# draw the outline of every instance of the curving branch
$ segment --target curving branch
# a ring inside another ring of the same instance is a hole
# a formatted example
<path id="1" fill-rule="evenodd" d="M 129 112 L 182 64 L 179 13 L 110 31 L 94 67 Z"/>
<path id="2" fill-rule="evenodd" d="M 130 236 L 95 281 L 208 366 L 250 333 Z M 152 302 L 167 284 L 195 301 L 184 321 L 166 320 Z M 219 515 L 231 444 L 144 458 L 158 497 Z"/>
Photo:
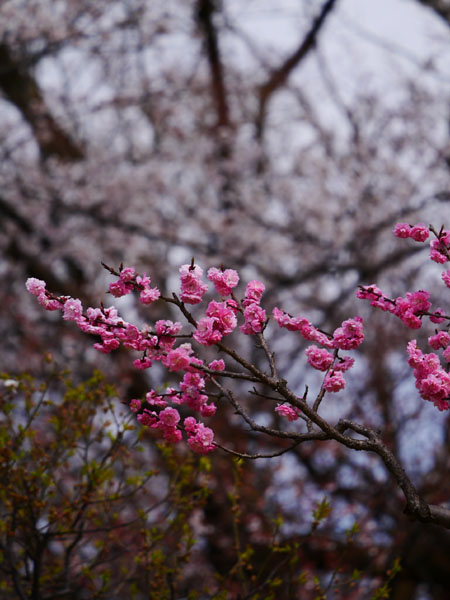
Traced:
<path id="1" fill-rule="evenodd" d="M 37 141 L 43 160 L 54 157 L 64 161 L 78 161 L 84 157 L 84 152 L 76 142 L 61 127 L 56 121 L 46 105 L 40 89 L 29 68 L 28 61 L 23 58 L 16 57 L 5 43 L 0 43 L 0 88 L 6 99 L 16 107 L 30 126 Z"/>
<path id="2" fill-rule="evenodd" d="M 336 4 L 337 0 L 327 0 L 323 6 L 319 14 L 314 20 L 310 29 L 296 50 L 276 69 L 271 74 L 267 81 L 260 87 L 259 94 L 259 104 L 256 122 L 257 138 L 261 139 L 263 134 L 265 119 L 268 104 L 273 94 L 285 83 L 292 72 L 306 57 L 316 45 L 318 36 L 328 16 L 332 11 Z"/>
<path id="3" fill-rule="evenodd" d="M 306 395 L 300 398 L 289 389 L 286 381 L 276 376 L 266 374 L 255 365 L 250 363 L 235 351 L 228 348 L 222 343 L 216 343 L 219 348 L 252 374 L 252 379 L 259 379 L 260 383 L 269 388 L 278 395 L 280 401 L 284 400 L 301 411 L 309 421 L 307 432 L 284 431 L 261 425 L 252 418 L 241 403 L 237 401 L 232 391 L 226 388 L 218 381 L 218 377 L 228 375 L 218 372 L 212 381 L 232 406 L 236 414 L 241 416 L 251 431 L 267 435 L 273 438 L 289 440 L 293 442 L 289 447 L 270 454 L 246 454 L 216 444 L 225 451 L 244 459 L 268 458 L 280 455 L 302 443 L 309 441 L 328 441 L 333 440 L 352 450 L 370 452 L 377 454 L 402 492 L 406 502 L 404 513 L 413 520 L 436 525 L 450 529 L 450 509 L 432 504 L 428 504 L 418 492 L 398 460 L 382 439 L 380 433 L 359 423 L 343 418 L 334 426 L 318 414 L 319 405 L 325 393 L 322 388 L 312 407 L 306 400 Z M 356 438 L 352 433 L 361 437 Z"/>

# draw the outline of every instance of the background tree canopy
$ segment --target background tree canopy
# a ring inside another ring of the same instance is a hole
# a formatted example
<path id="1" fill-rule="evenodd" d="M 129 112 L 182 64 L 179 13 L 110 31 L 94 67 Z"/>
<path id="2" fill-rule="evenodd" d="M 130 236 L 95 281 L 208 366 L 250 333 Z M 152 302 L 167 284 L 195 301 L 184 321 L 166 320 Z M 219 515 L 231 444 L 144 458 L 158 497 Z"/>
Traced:
<path id="1" fill-rule="evenodd" d="M 45 279 L 54 292 L 80 297 L 86 305 L 97 306 L 108 285 L 99 263 L 133 265 L 149 274 L 162 291 L 177 289 L 176 269 L 193 257 L 202 267 L 219 266 L 238 269 L 244 279 L 260 278 L 267 285 L 266 308 L 279 304 L 293 314 L 304 314 L 322 328 L 335 328 L 343 318 L 357 313 L 365 317 L 367 334 L 350 387 L 326 405 L 327 414 L 349 416 L 378 429 L 429 502 L 449 502 L 448 461 L 449 419 L 419 398 L 406 363 L 405 344 L 411 336 L 402 325 L 371 312 L 354 298 L 356 285 L 376 282 L 394 296 L 425 285 L 433 290 L 440 274 L 425 264 L 422 247 L 397 242 L 390 232 L 396 220 L 449 225 L 449 170 L 450 12 L 446 0 L 363 1 L 357 0 L 162 1 L 128 0 L 4 0 L 0 7 L 0 248 L 2 368 L 11 378 L 24 370 L 41 379 L 44 352 L 48 352 L 80 382 L 99 366 L 116 385 L 119 398 L 130 399 L 167 380 L 163 371 L 142 376 L 121 351 L 103 358 L 76 328 L 37 308 L 23 287 L 27 276 Z M 301 568 L 326 578 L 335 567 L 335 558 L 346 543 L 345 531 L 358 522 L 360 531 L 339 565 L 345 574 L 360 568 L 369 582 L 384 577 L 398 555 L 404 569 L 392 581 L 392 598 L 445 599 L 449 583 L 449 535 L 445 530 L 409 522 L 402 514 L 402 500 L 379 463 L 333 445 L 311 443 L 278 460 L 243 464 L 239 489 L 241 548 L 252 547 L 257 565 L 273 545 L 272 524 L 280 514 L 279 543 L 301 544 Z M 212 458 L 208 496 L 186 518 L 194 529 L 194 567 L 206 575 L 232 573 L 236 552 L 232 511 L 236 474 L 228 457 L 216 452 Z M 301 344 L 276 334 L 271 341 L 284 375 L 299 393 L 315 380 L 305 367 Z M 251 436 L 223 412 L 215 427 L 221 437 L 243 447 Z M 327 494 L 333 511 L 320 525 L 320 535 L 309 538 L 313 509 Z M 115 302 L 123 313 L 144 323 L 147 312 L 128 298 Z M 168 469 L 166 459 L 146 441 L 148 451 L 161 470 Z M 368 598 L 360 588 L 341 597 Z M 161 318 L 164 308 L 154 305 L 151 319 Z M 158 495 L 149 479 L 151 501 Z M 271 439 L 266 448 L 276 449 L 278 442 Z"/>

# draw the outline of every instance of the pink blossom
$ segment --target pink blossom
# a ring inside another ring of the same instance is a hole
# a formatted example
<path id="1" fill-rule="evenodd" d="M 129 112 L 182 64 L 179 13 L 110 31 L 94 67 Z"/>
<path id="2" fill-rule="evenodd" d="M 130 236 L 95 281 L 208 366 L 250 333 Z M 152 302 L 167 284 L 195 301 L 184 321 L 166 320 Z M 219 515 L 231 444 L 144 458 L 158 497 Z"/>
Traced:
<path id="1" fill-rule="evenodd" d="M 337 392 L 345 387 L 345 380 L 343 375 L 341 371 L 331 371 L 326 374 L 324 379 L 323 386 L 324 389 L 329 392 Z"/>
<path id="2" fill-rule="evenodd" d="M 433 353 L 424 354 L 418 349 L 416 340 L 412 340 L 407 346 L 408 356 L 408 364 L 414 368 L 414 374 L 416 381 L 416 386 L 420 393 L 422 398 L 433 402 L 439 410 L 448 410 L 450 407 L 449 399 L 450 395 L 450 375 L 441 367 L 439 357 Z M 444 352 L 444 358 L 448 353 L 448 347 Z"/>
<path id="3" fill-rule="evenodd" d="M 282 310 L 275 307 L 272 313 L 274 318 L 280 327 L 288 329 L 290 331 L 299 331 L 303 326 L 310 325 L 307 319 L 302 317 L 292 317 L 287 313 Z"/>
<path id="4" fill-rule="evenodd" d="M 325 349 L 321 349 L 316 346 L 309 346 L 305 352 L 308 358 L 308 363 L 314 368 L 321 371 L 327 371 L 334 361 L 334 356 L 329 352 Z"/>
<path id="5" fill-rule="evenodd" d="M 401 318 L 402 322 L 410 328 L 413 329 L 418 329 L 421 327 L 422 323 L 421 319 L 415 315 L 411 312 L 408 311 L 403 314 Z"/>
<path id="6" fill-rule="evenodd" d="M 245 297 L 243 301 L 243 306 L 248 306 L 249 304 L 258 303 L 260 302 L 262 295 L 265 289 L 265 285 L 261 281 L 257 280 L 251 280 L 247 285 L 246 290 Z"/>
<path id="7" fill-rule="evenodd" d="M 62 303 L 60 300 L 48 297 L 46 292 L 40 294 L 37 298 L 39 303 L 45 310 L 49 311 L 53 311 L 61 309 Z"/>
<path id="8" fill-rule="evenodd" d="M 129 407 L 131 411 L 135 413 L 140 411 L 139 410 L 141 409 L 141 404 L 142 406 L 141 400 L 137 399 L 132 399 L 129 404 Z"/>
<path id="9" fill-rule="evenodd" d="M 244 310 L 244 317 L 245 321 L 244 325 L 241 325 L 240 328 L 241 332 L 247 335 L 249 335 L 261 332 L 264 328 L 266 320 L 266 312 L 259 305 L 255 303 L 251 303 L 246 306 Z"/>
<path id="10" fill-rule="evenodd" d="M 81 301 L 77 299 L 70 298 L 64 303 L 63 312 L 63 319 L 77 321 L 82 317 L 82 306 Z"/>
<path id="11" fill-rule="evenodd" d="M 206 403 L 201 406 L 200 411 L 201 415 L 205 417 L 209 417 L 213 416 L 216 412 L 217 408 L 215 404 L 211 403 L 206 405 Z"/>
<path id="12" fill-rule="evenodd" d="M 356 349 L 364 340 L 363 325 L 363 321 L 361 317 L 357 316 L 352 319 L 349 319 L 343 322 L 341 327 L 336 329 L 333 336 L 333 343 L 336 348 L 347 350 Z"/>
<path id="13" fill-rule="evenodd" d="M 146 395 L 146 402 L 151 405 L 153 406 L 166 407 L 167 405 L 167 401 L 161 396 L 157 394 L 155 390 L 150 390 Z"/>
<path id="14" fill-rule="evenodd" d="M 442 348 L 446 348 L 450 342 L 450 336 L 448 332 L 444 331 L 441 331 L 434 335 L 428 338 L 428 343 L 433 349 L 438 350 Z"/>
<path id="15" fill-rule="evenodd" d="M 228 307 L 226 302 L 221 302 L 211 301 L 208 306 L 206 313 L 207 317 L 218 319 L 213 326 L 220 331 L 223 336 L 228 335 L 233 331 L 237 324 L 237 321 L 235 313 L 232 309 Z"/>
<path id="16" fill-rule="evenodd" d="M 197 265 L 194 266 L 186 264 L 181 266 L 179 270 L 181 283 L 181 300 L 188 304 L 197 304 L 201 301 L 208 288 L 207 284 L 202 283 L 203 270 Z"/>
<path id="17" fill-rule="evenodd" d="M 355 361 L 354 358 L 348 357 L 350 356 L 346 356 L 341 358 L 339 356 L 333 367 L 334 371 L 340 371 L 344 372 L 348 370 L 353 366 Z"/>
<path id="18" fill-rule="evenodd" d="M 199 343 L 203 345 L 209 346 L 214 344 L 218 342 L 222 339 L 222 335 L 219 324 L 219 320 L 215 318 L 209 317 L 202 317 L 197 324 L 197 328 L 192 337 Z"/>
<path id="19" fill-rule="evenodd" d="M 433 314 L 429 317 L 430 321 L 434 323 L 435 324 L 439 324 L 443 323 L 446 319 L 442 316 L 446 314 L 445 313 L 443 309 L 439 307 L 440 308 L 434 309 Z"/>
<path id="20" fill-rule="evenodd" d="M 212 370 L 217 371 L 219 372 L 224 370 L 225 368 L 225 364 L 223 360 L 221 359 L 217 360 L 213 360 L 213 361 L 209 363 L 208 367 Z"/>
<path id="21" fill-rule="evenodd" d="M 413 313 L 421 312 L 425 312 L 429 310 L 431 303 L 429 300 L 430 294 L 429 292 L 422 290 L 414 292 L 408 292 L 405 297 Z"/>
<path id="22" fill-rule="evenodd" d="M 176 335 L 180 332 L 182 328 L 182 324 L 178 321 L 174 322 L 170 320 L 158 320 L 155 324 L 155 330 L 158 336 L 172 336 Z"/>
<path id="23" fill-rule="evenodd" d="M 92 346 L 97 350 L 98 350 L 103 353 L 109 353 L 114 350 L 115 350 L 120 346 L 120 342 L 117 340 L 113 338 L 114 339 L 105 339 L 100 343 L 96 343 Z M 145 368 L 147 367 L 143 367 L 141 368 Z"/>
<path id="24" fill-rule="evenodd" d="M 227 296 L 231 294 L 233 289 L 238 285 L 239 279 L 238 273 L 234 270 L 230 269 L 223 270 L 213 267 L 208 270 L 208 279 L 214 283 L 217 293 L 223 296 Z"/>
<path id="25" fill-rule="evenodd" d="M 141 413 L 137 415 L 137 419 L 140 424 L 144 426 L 150 427 L 154 427 L 158 425 L 158 420 L 155 412 L 152 412 L 147 409 L 143 409 L 145 410 Z"/>
<path id="26" fill-rule="evenodd" d="M 142 358 L 134 360 L 133 364 L 137 369 L 142 370 L 150 368 L 152 365 L 152 360 L 147 356 Z"/>
<path id="27" fill-rule="evenodd" d="M 140 293 L 139 299 L 142 304 L 147 305 L 152 303 L 157 300 L 160 296 L 161 295 L 159 289 L 156 287 L 152 288 L 148 287 L 148 288 L 143 289 Z"/>
<path id="28" fill-rule="evenodd" d="M 411 227 L 409 224 L 405 223 L 397 223 L 394 228 L 393 231 L 394 235 L 400 238 L 406 238 L 410 237 L 411 233 Z"/>
<path id="29" fill-rule="evenodd" d="M 164 427 L 163 432 L 163 439 L 170 443 L 178 443 L 182 438 L 182 434 L 180 430 L 175 427 Z"/>
<path id="30" fill-rule="evenodd" d="M 426 225 L 422 223 L 419 223 L 412 227 L 412 228 L 410 232 L 410 237 L 413 239 L 418 242 L 423 242 L 427 240 L 429 236 L 429 229 Z"/>
<path id="31" fill-rule="evenodd" d="M 380 288 L 379 289 L 377 285 L 373 284 L 371 285 L 363 286 L 359 286 L 359 287 L 355 295 L 360 299 L 378 300 L 383 294 Z"/>
<path id="32" fill-rule="evenodd" d="M 189 367 L 191 361 L 190 357 L 192 350 L 189 344 L 183 344 L 177 348 L 169 351 L 166 357 L 164 357 L 162 361 L 165 366 L 171 371 L 176 372 L 174 371 L 185 370 Z"/>
<path id="33" fill-rule="evenodd" d="M 448 288 L 450 288 L 450 270 L 445 270 L 447 271 L 442 272 L 441 276 L 443 281 Z"/>
<path id="34" fill-rule="evenodd" d="M 137 275 L 136 278 L 136 282 L 138 289 L 142 289 L 147 288 L 151 286 L 151 278 L 144 273 L 141 275 Z"/>
<path id="35" fill-rule="evenodd" d="M 184 420 L 184 427 L 186 431 L 187 432 L 191 433 L 195 432 L 195 431 L 197 424 L 196 419 L 193 417 L 186 417 Z"/>
<path id="36" fill-rule="evenodd" d="M 166 426 L 175 427 L 178 423 L 180 421 L 180 417 L 179 413 L 175 408 L 167 407 L 159 413 L 159 417 L 161 422 Z"/>
<path id="37" fill-rule="evenodd" d="M 299 417 L 298 410 L 290 405 L 286 403 L 282 404 L 278 404 L 275 408 L 275 411 L 282 416 L 288 418 L 289 421 L 293 421 L 298 420 Z"/>
<path id="38" fill-rule="evenodd" d="M 28 278 L 26 282 L 26 289 L 32 294 L 37 297 L 40 295 L 45 293 L 46 285 L 45 281 L 34 278 Z"/>
<path id="39" fill-rule="evenodd" d="M 128 294 L 132 292 L 133 288 L 133 284 L 125 282 L 119 279 L 118 281 L 109 284 L 109 292 L 115 297 L 121 297 Z"/>
<path id="40" fill-rule="evenodd" d="M 126 267 L 125 269 L 124 267 L 120 273 L 120 280 L 125 283 L 129 282 L 134 278 L 135 274 L 135 269 L 132 267 Z"/>
<path id="41" fill-rule="evenodd" d="M 89 307 L 86 312 L 87 316 L 87 317 L 91 323 L 95 322 L 96 321 L 102 321 L 103 319 L 103 314 L 100 308 L 95 308 Z"/>
<path id="42" fill-rule="evenodd" d="M 448 261 L 448 259 L 445 253 L 441 243 L 438 239 L 435 239 L 430 242 L 430 256 L 431 260 L 440 264 L 443 264 Z M 446 236 L 440 239 L 445 240 L 449 236 Z M 446 245 L 443 240 L 444 245 Z"/>
<path id="43" fill-rule="evenodd" d="M 192 450 L 200 454 L 206 454 L 210 452 L 215 449 L 215 445 L 213 444 L 213 440 L 214 436 L 213 431 L 202 423 L 197 423 L 195 427 L 195 433 L 191 433 L 188 438 L 188 444 Z M 185 421 L 185 427 L 186 425 L 186 419 Z"/>

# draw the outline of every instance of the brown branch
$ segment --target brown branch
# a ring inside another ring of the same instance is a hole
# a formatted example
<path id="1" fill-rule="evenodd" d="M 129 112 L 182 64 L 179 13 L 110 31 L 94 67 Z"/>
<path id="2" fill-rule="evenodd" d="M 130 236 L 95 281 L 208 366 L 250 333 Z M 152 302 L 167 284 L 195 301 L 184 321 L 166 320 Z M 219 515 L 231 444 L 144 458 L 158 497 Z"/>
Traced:
<path id="1" fill-rule="evenodd" d="M 223 67 L 220 54 L 217 31 L 213 21 L 213 15 L 216 9 L 215 0 L 199 0 L 197 7 L 197 18 L 200 25 L 204 32 L 205 38 L 206 52 L 211 73 L 211 78 L 212 94 L 216 105 L 217 113 L 217 126 L 227 126 L 229 123 L 229 113 L 227 101 L 227 96 L 224 79 Z"/>
<path id="2" fill-rule="evenodd" d="M 28 67 L 28 61 L 13 55 L 6 43 L 0 43 L 0 88 L 8 101 L 15 105 L 32 129 L 37 142 L 43 159 L 54 157 L 67 161 L 78 161 L 84 157 L 83 151 L 60 126 L 55 120 L 46 106 L 39 87 Z"/>
<path id="3" fill-rule="evenodd" d="M 267 110 L 268 103 L 271 97 L 286 81 L 291 73 L 309 53 L 315 46 L 317 41 L 318 35 L 324 24 L 328 15 L 330 14 L 338 0 L 327 0 L 323 6 L 319 14 L 314 20 L 312 26 L 299 46 L 283 63 L 282 65 L 272 72 L 268 80 L 260 87 L 259 96 L 259 107 L 256 122 L 258 139 L 262 139 L 265 118 Z"/>
<path id="4" fill-rule="evenodd" d="M 261 371 L 254 365 L 248 362 L 237 353 L 220 343 L 219 347 L 250 372 L 264 384 L 277 393 L 293 406 L 298 407 L 311 422 L 307 433 L 290 432 L 277 430 L 260 425 L 254 421 L 236 399 L 231 391 L 225 388 L 216 380 L 212 378 L 213 382 L 230 402 L 236 413 L 242 417 L 251 430 L 282 439 L 292 439 L 295 445 L 312 440 L 334 440 L 351 450 L 373 452 L 379 456 L 387 469 L 402 491 L 406 501 L 404 512 L 413 519 L 426 523 L 431 523 L 450 529 L 450 509 L 434 505 L 430 505 L 421 497 L 397 459 L 382 440 L 378 432 L 353 421 L 342 419 L 334 426 L 321 417 L 306 401 L 306 397 L 301 398 L 295 395 L 288 387 L 286 381 L 275 377 L 271 377 Z M 348 429 L 365 438 L 359 439 L 345 434 Z M 317 398 L 314 404 L 317 408 L 320 402 Z M 248 458 L 258 458 L 251 454 Z M 313 429 L 313 424 L 320 430 Z M 247 457 L 242 453 L 241 458 Z"/>

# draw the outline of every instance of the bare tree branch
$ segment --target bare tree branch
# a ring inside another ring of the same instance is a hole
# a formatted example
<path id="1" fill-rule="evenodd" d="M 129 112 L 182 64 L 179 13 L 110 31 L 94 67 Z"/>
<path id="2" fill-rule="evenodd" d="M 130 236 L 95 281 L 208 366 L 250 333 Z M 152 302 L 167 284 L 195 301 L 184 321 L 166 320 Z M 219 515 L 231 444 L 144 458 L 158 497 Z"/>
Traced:
<path id="1" fill-rule="evenodd" d="M 282 65 L 272 72 L 268 80 L 261 86 L 259 94 L 259 108 L 256 122 L 257 130 L 257 137 L 262 139 L 265 118 L 268 104 L 271 97 L 286 81 L 291 73 L 309 53 L 315 46 L 318 35 L 325 22 L 327 17 L 333 9 L 337 0 L 327 0 L 323 6 L 320 13 L 315 19 L 310 29 L 297 49 L 284 61 Z"/>
<path id="2" fill-rule="evenodd" d="M 229 123 L 229 114 L 222 62 L 221 60 L 217 32 L 216 28 L 213 21 L 213 15 L 216 9 L 215 0 L 199 0 L 197 8 L 197 19 L 203 30 L 205 35 L 206 52 L 211 73 L 212 93 L 216 105 L 217 115 L 217 126 L 227 126 Z"/>
<path id="3" fill-rule="evenodd" d="M 32 129 L 41 152 L 43 159 L 55 157 L 65 161 L 77 161 L 82 159 L 84 155 L 82 150 L 60 126 L 55 120 L 46 106 L 39 87 L 36 81 L 30 72 L 25 60 L 21 60 L 14 56 L 6 44 L 0 43 L 0 88 L 5 96 L 21 113 Z"/>

